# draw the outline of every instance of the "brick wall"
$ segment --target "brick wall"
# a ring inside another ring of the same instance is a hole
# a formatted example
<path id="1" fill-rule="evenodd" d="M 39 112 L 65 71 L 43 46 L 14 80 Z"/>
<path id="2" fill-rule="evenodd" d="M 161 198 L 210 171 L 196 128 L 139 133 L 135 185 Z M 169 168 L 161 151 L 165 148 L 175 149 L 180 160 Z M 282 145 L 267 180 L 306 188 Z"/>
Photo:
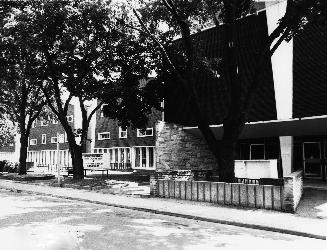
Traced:
<path id="1" fill-rule="evenodd" d="M 157 171 L 178 170 L 212 170 L 217 163 L 213 155 L 204 140 L 184 131 L 181 126 L 159 121 L 156 126 L 156 151 Z"/>
<path id="2" fill-rule="evenodd" d="M 303 172 L 304 171 L 301 170 L 294 172 L 287 176 L 284 176 L 284 200 L 283 202 L 284 206 L 284 210 L 288 212 L 295 212 L 297 208 L 303 193 Z"/>
<path id="3" fill-rule="evenodd" d="M 36 127 L 31 129 L 29 140 L 33 139 L 37 139 L 37 145 L 29 145 L 29 151 L 53 150 L 56 150 L 57 146 L 56 143 L 51 143 L 51 137 L 56 137 L 58 132 L 60 134 L 65 134 L 65 131 L 59 121 L 58 124 L 53 124 L 52 120 L 49 121 L 47 126 L 41 126 L 41 120 L 37 118 L 36 123 Z M 69 116 L 73 116 L 73 120 L 74 122 L 74 109 L 73 105 L 69 105 L 69 106 L 67 114 Z M 60 144 L 60 148 L 61 150 L 68 149 L 69 147 L 68 143 L 64 143 Z M 46 134 L 46 144 L 42 144 L 42 134 Z M 73 122 L 71 122 L 71 126 L 73 127 Z"/>
<path id="4" fill-rule="evenodd" d="M 119 147 L 142 146 L 155 146 L 155 138 L 156 130 L 155 125 L 157 121 L 161 119 L 161 112 L 157 111 L 153 111 L 153 112 L 149 117 L 149 121 L 147 127 L 149 128 L 153 128 L 153 136 L 145 137 L 137 137 L 137 129 L 127 128 L 127 138 L 119 138 L 119 128 L 118 121 L 105 117 L 101 117 L 101 110 L 96 111 L 96 117 L 95 140 L 95 148 L 102 148 Z M 98 133 L 102 132 L 110 132 L 110 140 L 98 140 Z"/>

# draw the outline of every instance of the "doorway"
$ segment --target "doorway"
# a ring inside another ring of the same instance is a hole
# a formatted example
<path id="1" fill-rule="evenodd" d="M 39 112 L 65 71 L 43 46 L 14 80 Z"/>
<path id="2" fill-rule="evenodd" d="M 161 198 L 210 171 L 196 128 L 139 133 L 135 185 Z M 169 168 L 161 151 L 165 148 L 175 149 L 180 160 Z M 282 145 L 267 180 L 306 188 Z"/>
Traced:
<path id="1" fill-rule="evenodd" d="M 303 152 L 304 172 L 304 177 L 307 178 L 322 178 L 322 165 L 323 167 L 322 161 L 321 146 L 320 142 L 304 142 L 303 145 Z"/>

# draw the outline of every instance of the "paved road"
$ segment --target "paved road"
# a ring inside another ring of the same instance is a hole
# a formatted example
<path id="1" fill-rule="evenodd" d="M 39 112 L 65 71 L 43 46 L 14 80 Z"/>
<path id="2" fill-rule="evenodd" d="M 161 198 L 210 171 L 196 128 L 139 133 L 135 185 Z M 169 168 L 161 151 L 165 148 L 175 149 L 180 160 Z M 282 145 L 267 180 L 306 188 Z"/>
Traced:
<path id="1" fill-rule="evenodd" d="M 0 250 L 35 250 L 44 249 L 48 250 L 93 249 L 206 249 L 272 249 L 277 250 L 288 249 L 327 249 L 326 241 L 312 239 L 244 228 L 197 221 L 110 207 L 43 196 L 18 193 L 0 190 Z"/>

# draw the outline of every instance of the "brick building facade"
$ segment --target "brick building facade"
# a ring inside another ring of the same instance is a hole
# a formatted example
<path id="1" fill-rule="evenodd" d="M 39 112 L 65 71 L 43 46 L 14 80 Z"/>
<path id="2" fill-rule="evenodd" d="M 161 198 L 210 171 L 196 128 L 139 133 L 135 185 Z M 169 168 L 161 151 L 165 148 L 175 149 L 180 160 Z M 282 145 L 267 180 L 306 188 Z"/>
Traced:
<path id="1" fill-rule="evenodd" d="M 102 111 L 98 110 L 96 113 L 96 120 L 93 152 L 96 153 L 109 154 L 110 161 L 110 165 L 114 168 L 122 169 L 127 168 L 137 169 L 154 170 L 155 168 L 155 159 L 156 155 L 155 146 L 156 124 L 161 118 L 161 112 L 157 111 L 153 111 L 149 118 L 149 120 L 146 129 L 134 129 L 130 127 L 125 129 L 119 126 L 118 121 L 104 117 Z"/>
<path id="2" fill-rule="evenodd" d="M 64 129 L 59 122 L 55 119 L 45 119 L 39 118 L 33 123 L 30 134 L 29 138 L 27 162 L 33 162 L 35 166 L 56 166 L 58 163 L 59 158 L 59 165 L 67 167 L 71 166 L 71 159 L 69 149 L 69 147 Z M 81 124 L 76 111 L 74 105 L 69 105 L 67 114 L 67 119 L 70 124 L 73 128 L 79 128 Z M 59 157 L 57 150 L 57 144 L 58 136 L 64 137 L 64 143 L 59 143 Z"/>

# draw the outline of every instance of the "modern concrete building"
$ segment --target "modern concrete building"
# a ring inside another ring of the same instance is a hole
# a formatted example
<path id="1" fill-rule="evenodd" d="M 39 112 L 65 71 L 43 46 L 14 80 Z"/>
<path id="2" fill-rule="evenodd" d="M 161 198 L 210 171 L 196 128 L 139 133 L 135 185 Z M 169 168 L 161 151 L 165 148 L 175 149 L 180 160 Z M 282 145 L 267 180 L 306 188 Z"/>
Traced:
<path id="1" fill-rule="evenodd" d="M 246 124 L 239 140 L 235 174 L 239 177 L 250 178 L 259 178 L 266 177 L 275 178 L 287 175 L 296 170 L 303 169 L 305 178 L 313 178 L 326 182 L 327 144 L 327 34 L 317 26 L 309 23 L 300 35 L 288 42 L 283 42 L 273 56 L 267 60 L 260 79 L 261 83 Z M 201 133 L 197 127 L 191 107 L 184 91 L 172 82 L 165 100 L 165 123 L 159 123 L 158 127 L 157 154 L 157 170 L 188 169 L 212 169 L 216 162 L 203 139 Z M 239 73 L 243 85 L 247 87 L 251 80 L 254 68 L 258 60 L 258 55 L 268 37 L 277 25 L 280 18 L 284 15 L 286 8 L 286 1 L 268 1 L 263 9 L 238 21 Z M 201 107 L 211 123 L 211 127 L 217 138 L 221 138 L 223 130 L 222 123 L 226 110 L 228 87 L 228 80 L 222 75 L 218 80 L 212 81 L 202 76 L 198 76 L 197 90 L 201 100 Z M 222 55 L 222 39 L 224 32 L 224 24 L 195 34 L 195 39 L 199 39 L 203 55 L 212 58 Z"/>

